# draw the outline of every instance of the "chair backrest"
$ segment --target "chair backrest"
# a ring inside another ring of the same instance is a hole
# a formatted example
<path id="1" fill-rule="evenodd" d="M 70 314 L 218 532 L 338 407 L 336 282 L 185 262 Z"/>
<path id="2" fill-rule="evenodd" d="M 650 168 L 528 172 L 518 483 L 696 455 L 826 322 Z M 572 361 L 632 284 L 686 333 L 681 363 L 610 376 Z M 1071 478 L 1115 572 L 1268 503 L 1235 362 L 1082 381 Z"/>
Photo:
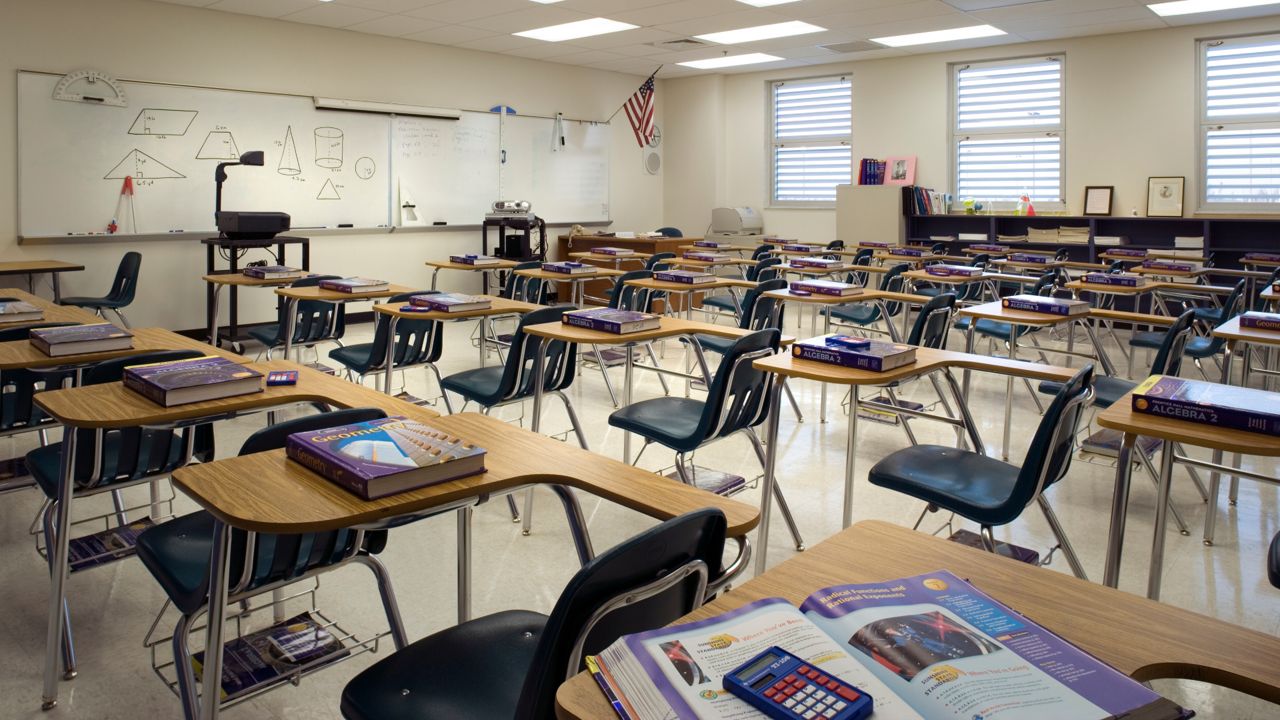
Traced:
<path id="1" fill-rule="evenodd" d="M 397 322 L 393 349 L 394 367 L 399 369 L 439 361 L 443 347 L 443 323 L 435 320 L 408 318 L 400 318 Z M 376 312 L 375 330 L 370 357 L 371 367 L 384 367 L 391 316 Z M 407 303 L 415 295 L 436 295 L 439 291 L 416 291 L 396 295 L 388 299 L 388 303 Z"/>
<path id="2" fill-rule="evenodd" d="M 764 296 L 767 292 L 786 289 L 789 283 L 782 279 L 773 279 L 760 282 L 745 293 L 740 303 L 741 309 L 738 326 L 742 329 L 759 330 L 768 327 L 782 328 L 785 303 L 778 299 Z"/>
<path id="3" fill-rule="evenodd" d="M 620 309 L 646 313 L 651 312 L 653 304 L 653 292 L 647 289 L 634 287 L 626 284 L 628 281 L 652 278 L 653 272 L 646 270 L 632 270 L 616 277 L 612 293 L 610 295 L 608 307 L 614 309 Z"/>
<path id="4" fill-rule="evenodd" d="M 515 720 L 540 720 L 555 716 L 555 695 L 561 683 L 581 670 L 583 655 L 598 654 L 623 635 L 655 629 L 672 622 L 702 605 L 708 578 L 715 579 L 721 572 L 727 522 L 720 510 L 707 508 L 676 517 L 614 546 L 584 565 L 570 580 L 552 610 L 540 636 L 517 705 Z"/>
<path id="5" fill-rule="evenodd" d="M 843 250 L 845 246 L 844 240 L 833 240 L 826 245 L 826 250 L 831 251 Z M 838 259 L 842 256 L 834 252 L 824 254 L 821 256 L 830 259 Z"/>
<path id="6" fill-rule="evenodd" d="M 540 269 L 542 264 L 540 261 L 529 261 L 516 264 L 507 275 L 505 284 L 500 293 L 500 297 L 537 304 L 544 304 L 548 291 L 548 285 L 539 279 L 516 275 L 514 271 L 521 270 Z"/>
<path id="7" fill-rule="evenodd" d="M 1009 520 L 1015 518 L 1026 505 L 1034 501 L 1045 489 L 1065 476 L 1070 467 L 1080 420 L 1092 396 L 1094 365 L 1087 364 L 1063 385 L 1044 414 L 1030 444 L 1027 454 L 1005 508 L 1010 513 Z"/>
<path id="8" fill-rule="evenodd" d="M 782 264 L 782 259 L 778 257 L 763 257 L 755 261 L 755 265 L 748 267 L 744 278 L 749 281 L 756 282 L 773 279 L 777 276 L 778 271 L 769 269 Z"/>
<path id="9" fill-rule="evenodd" d="M 1273 271 L 1269 279 L 1262 283 L 1255 286 L 1257 293 L 1252 310 L 1263 311 L 1268 311 L 1270 308 L 1270 303 L 1261 297 L 1261 292 L 1266 289 L 1273 286 L 1280 281 L 1280 267 L 1276 267 Z"/>
<path id="10" fill-rule="evenodd" d="M 501 379 L 496 394 L 503 401 L 532 397 L 534 393 L 533 370 L 541 343 L 547 343 L 546 359 L 543 371 L 543 388 L 547 393 L 562 390 L 571 385 L 576 367 L 576 344 L 527 335 L 523 330 L 528 326 L 551 322 L 559 322 L 564 312 L 577 309 L 574 305 L 560 304 L 529 312 L 522 316 L 511 339 Z"/>
<path id="11" fill-rule="evenodd" d="M 1041 296 L 1049 296 L 1052 292 L 1055 286 L 1057 278 L 1056 271 L 1051 270 L 1043 273 L 1032 287 L 1030 294 Z"/>
<path id="12" fill-rule="evenodd" d="M 676 258 L 676 254 L 672 252 L 659 252 L 650 256 L 646 261 L 643 269 L 650 271 L 669 269 L 669 264 L 665 262 Z"/>
<path id="13" fill-rule="evenodd" d="M 1223 302 L 1220 316 L 1223 322 L 1241 313 L 1246 280 L 1245 279 L 1240 279 L 1231 292 Z M 1212 355 L 1222 352 L 1226 342 L 1225 338 L 1215 336 L 1210 338 L 1205 352 Z"/>
<path id="14" fill-rule="evenodd" d="M 130 251 L 123 256 L 118 268 L 110 291 L 106 297 L 112 301 L 128 305 L 133 301 L 136 291 L 142 258 L 141 254 L 135 251 Z"/>
<path id="15" fill-rule="evenodd" d="M 933 255 L 943 255 L 947 253 L 948 248 L 946 243 L 942 242 L 936 242 L 930 248 L 929 253 Z"/>
<path id="16" fill-rule="evenodd" d="M 955 308 L 957 299 L 955 294 L 948 292 L 933 297 L 921 307 L 907 340 L 907 344 L 935 349 L 945 349 L 948 331 Z"/>
<path id="17" fill-rule="evenodd" d="M 8 430 L 17 427 L 34 425 L 50 419 L 33 402 L 34 393 L 39 389 L 55 389 L 63 386 L 66 380 L 75 374 L 71 371 L 38 372 L 25 369 L 16 368 L 0 372 L 0 386 L 9 402 L 0 404 L 0 430 Z M 21 341 L 28 340 L 30 329 L 71 326 L 77 323 L 47 322 L 0 330 L 0 342 Z M 3 298 L 2 300 L 14 300 L 14 298 Z"/>
<path id="18" fill-rule="evenodd" d="M 969 266 L 974 267 L 980 267 L 984 268 L 991 262 L 991 256 L 987 253 L 981 253 L 972 257 L 969 263 Z"/>
<path id="19" fill-rule="evenodd" d="M 908 271 L 910 266 L 906 263 L 900 263 L 884 274 L 879 287 L 880 291 L 899 293 L 905 292 L 906 286 L 906 279 L 903 275 Z M 890 317 L 896 317 L 903 309 L 903 303 L 895 301 L 889 301 L 884 304 L 886 314 Z"/>
<path id="20" fill-rule="evenodd" d="M 751 257 L 752 260 L 758 260 L 771 254 L 775 248 L 775 246 L 771 244 L 765 243 L 756 247 L 753 251 Z"/>
<path id="21" fill-rule="evenodd" d="M 1151 374 L 1171 375 L 1175 376 L 1180 373 L 1183 351 L 1192 333 L 1195 314 L 1194 309 L 1188 309 L 1167 329 L 1163 340 L 1154 357 L 1151 368 Z"/>
<path id="22" fill-rule="evenodd" d="M 190 459 L 211 460 L 214 452 L 214 439 L 212 425 L 207 423 L 177 431 L 173 430 L 130 427 L 106 430 L 80 429 L 76 431 L 77 444 L 73 477 L 77 488 L 87 489 L 164 473 L 185 465 Z M 114 359 L 93 365 L 82 374 L 82 385 L 86 386 L 121 381 L 125 369 L 130 366 L 200 357 L 202 353 L 193 350 L 155 352 Z M 117 450 L 113 453 L 103 452 L 108 445 Z M 175 435 L 180 436 L 180 442 L 174 443 Z"/>
<path id="23" fill-rule="evenodd" d="M 663 237 L 672 238 L 682 238 L 683 236 L 682 232 L 677 228 L 667 226 L 669 227 L 664 227 L 658 228 L 656 232 L 660 233 Z"/>
<path id="24" fill-rule="evenodd" d="M 1060 262 L 1067 261 L 1069 258 L 1069 252 L 1067 248 L 1059 248 L 1055 253 L 1054 260 Z"/>
<path id="25" fill-rule="evenodd" d="M 768 416 L 769 398 L 774 376 L 751 366 L 754 360 L 776 354 L 779 347 L 781 332 L 776 328 L 765 328 L 739 338 L 723 355 L 710 385 L 696 432 L 703 442 L 758 425 Z"/>
<path id="26" fill-rule="evenodd" d="M 864 248 L 859 250 L 850 263 L 855 266 L 869 266 L 874 256 L 874 250 L 870 248 Z M 865 287 L 868 279 L 868 273 L 864 271 L 851 271 L 846 277 L 846 282 Z"/>
<path id="27" fill-rule="evenodd" d="M 340 339 L 345 333 L 345 304 L 303 300 L 297 303 L 292 344 L 309 344 L 325 340 Z M 282 302 L 277 315 L 277 333 L 274 345 L 283 344 L 287 321 L 287 304 Z M 323 275 L 296 279 L 291 286 L 295 288 L 318 286 L 322 280 L 338 278 L 333 275 Z"/>
<path id="28" fill-rule="evenodd" d="M 1125 270 L 1125 262 L 1121 260 L 1115 260 L 1110 263 L 1107 272 L 1110 274 L 1122 274 Z"/>

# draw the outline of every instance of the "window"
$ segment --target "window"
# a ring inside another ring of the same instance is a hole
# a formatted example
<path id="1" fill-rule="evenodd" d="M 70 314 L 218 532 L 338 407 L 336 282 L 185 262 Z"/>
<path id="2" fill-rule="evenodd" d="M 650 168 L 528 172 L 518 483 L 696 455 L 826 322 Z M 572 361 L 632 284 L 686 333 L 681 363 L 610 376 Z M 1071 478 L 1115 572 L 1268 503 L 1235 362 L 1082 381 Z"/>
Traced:
<path id="1" fill-rule="evenodd" d="M 955 151 L 955 196 L 993 202 L 1015 201 L 1025 193 L 1035 202 L 1060 203 L 1063 199 L 1063 56 L 1042 58 L 1027 58 L 953 66 L 953 143 Z"/>
<path id="2" fill-rule="evenodd" d="M 1201 114 L 1200 153 L 1202 177 L 1200 200 L 1203 208 L 1214 210 L 1280 211 L 1280 35 L 1269 35 L 1200 42 L 1200 96 Z"/>
<path id="3" fill-rule="evenodd" d="M 852 175 L 851 139 L 851 88 L 848 76 L 772 82 L 771 184 L 773 204 L 798 206 L 835 203 L 836 185 L 850 183 Z"/>

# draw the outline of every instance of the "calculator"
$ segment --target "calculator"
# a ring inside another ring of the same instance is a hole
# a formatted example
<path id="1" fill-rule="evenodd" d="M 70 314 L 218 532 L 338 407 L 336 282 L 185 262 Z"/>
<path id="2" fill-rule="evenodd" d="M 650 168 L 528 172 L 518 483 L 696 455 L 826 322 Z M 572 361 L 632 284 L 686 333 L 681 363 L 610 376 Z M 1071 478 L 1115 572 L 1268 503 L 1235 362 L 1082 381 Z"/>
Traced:
<path id="1" fill-rule="evenodd" d="M 866 693 L 843 681 L 825 674 L 777 646 L 769 648 L 726 675 L 724 679 L 725 689 L 770 717 L 779 720 L 862 720 L 873 713 L 873 698 Z"/>
<path id="2" fill-rule="evenodd" d="M 267 376 L 266 382 L 267 386 L 296 385 L 298 377 L 298 372 L 293 370 L 285 371 L 270 371 Z"/>

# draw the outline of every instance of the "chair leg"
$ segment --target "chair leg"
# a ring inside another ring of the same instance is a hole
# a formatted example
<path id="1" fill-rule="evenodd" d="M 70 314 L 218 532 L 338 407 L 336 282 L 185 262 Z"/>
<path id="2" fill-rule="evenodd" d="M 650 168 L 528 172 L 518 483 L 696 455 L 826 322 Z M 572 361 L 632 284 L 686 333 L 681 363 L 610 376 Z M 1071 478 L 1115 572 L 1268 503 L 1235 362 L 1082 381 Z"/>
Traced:
<path id="1" fill-rule="evenodd" d="M 113 312 L 118 318 L 125 329 L 131 329 L 131 326 L 127 319 L 121 310 L 113 308 Z"/>
<path id="2" fill-rule="evenodd" d="M 1154 485 L 1159 489 L 1159 475 L 1150 458 L 1145 452 L 1139 451 L 1138 454 L 1142 463 Z M 1179 529 L 1180 534 L 1186 536 L 1190 534 L 1187 526 L 1173 502 L 1171 496 L 1167 505 L 1172 516 Z"/>
<path id="3" fill-rule="evenodd" d="M 675 453 L 675 465 L 677 473 L 684 484 L 692 486 L 696 485 L 695 479 L 689 473 L 684 461 L 684 453 Z"/>
<path id="4" fill-rule="evenodd" d="M 784 391 L 795 414 L 796 414 L 798 422 L 803 423 L 804 421 L 804 417 L 794 396 L 790 385 L 784 385 Z"/>
<path id="5" fill-rule="evenodd" d="M 361 554 L 353 559 L 368 567 L 374 576 L 387 618 L 389 627 L 396 650 L 402 649 L 408 644 L 407 635 L 396 599 L 389 574 L 383 564 L 376 558 L 369 555 Z"/>
<path id="6" fill-rule="evenodd" d="M 1086 573 L 1055 514 L 1046 498 L 1042 494 L 1037 497 L 1037 502 L 1042 512 L 1061 548 L 1075 576 L 1084 580 L 1089 580 Z"/>
<path id="7" fill-rule="evenodd" d="M 534 490 L 531 488 L 526 491 L 524 512 L 522 518 L 522 536 L 530 536 L 532 529 L 532 518 L 534 499 Z"/>
<path id="8" fill-rule="evenodd" d="M 987 552 L 997 555 L 996 543 L 994 537 L 993 530 L 990 525 L 981 525 L 979 535 L 982 543 Z"/>
<path id="9" fill-rule="evenodd" d="M 610 396 L 613 407 L 616 409 L 620 407 L 617 396 L 615 392 L 610 378 L 605 363 L 598 345 L 592 344 L 592 349 L 595 354 L 596 361 L 604 379 L 605 384 Z"/>
<path id="10" fill-rule="evenodd" d="M 775 499 L 793 538 L 797 551 L 802 551 L 806 549 L 803 539 L 778 482 L 775 477 L 773 488 Z M 751 441 L 752 446 L 763 468 L 766 463 L 764 449 L 755 431 L 749 428 L 745 431 Z"/>
<path id="11" fill-rule="evenodd" d="M 63 679 L 68 680 L 74 679 L 77 674 L 74 643 L 68 603 L 64 598 L 62 613 L 63 631 L 63 654 L 64 672 Z M 58 509 L 58 501 L 47 503 L 43 523 L 43 528 L 48 557 L 50 572 L 54 572 L 52 563 L 53 557 L 52 549 L 57 541 L 55 534 L 56 520 Z"/>
<path id="12" fill-rule="evenodd" d="M 652 343 L 646 343 L 644 347 L 651 361 L 656 368 L 660 366 L 658 358 L 654 349 Z M 664 395 L 669 396 L 670 390 L 665 375 L 661 373 L 656 374 L 663 389 Z"/>
<path id="13" fill-rule="evenodd" d="M 1208 502 L 1209 496 L 1208 492 L 1196 468 L 1189 465 L 1185 468 L 1197 489 L 1201 497 L 1203 502 Z M 1179 454 L 1186 455 L 1185 451 L 1180 443 L 1176 443 L 1174 448 Z"/>
<path id="14" fill-rule="evenodd" d="M 517 504 L 512 494 L 507 494 L 506 497 L 508 507 L 513 523 L 519 523 L 521 520 L 519 509 Z"/>
<path id="15" fill-rule="evenodd" d="M 911 445 L 915 446 L 919 444 L 915 435 L 909 424 L 907 416 L 898 415 L 898 419 Z M 892 389 L 886 387 L 885 390 L 892 407 L 900 407 L 901 403 Z"/>
<path id="16" fill-rule="evenodd" d="M 194 668 L 190 660 L 188 645 L 191 626 L 196 616 L 183 614 L 179 619 L 175 627 L 171 642 L 178 687 L 178 694 L 183 707 L 183 715 L 186 720 L 196 720 L 199 706 Z"/>
<path id="17" fill-rule="evenodd" d="M 436 379 L 437 385 L 440 390 L 442 399 L 445 405 L 448 414 L 454 414 L 447 393 L 443 387 L 442 382 L 441 374 L 438 368 L 432 363 L 427 363 L 426 365 L 434 375 Z"/>
<path id="18" fill-rule="evenodd" d="M 562 392 L 555 392 L 562 401 L 565 407 L 566 412 L 569 417 L 572 427 L 576 435 L 582 449 L 589 450 L 588 444 L 582 427 L 578 417 L 569 398 Z"/>

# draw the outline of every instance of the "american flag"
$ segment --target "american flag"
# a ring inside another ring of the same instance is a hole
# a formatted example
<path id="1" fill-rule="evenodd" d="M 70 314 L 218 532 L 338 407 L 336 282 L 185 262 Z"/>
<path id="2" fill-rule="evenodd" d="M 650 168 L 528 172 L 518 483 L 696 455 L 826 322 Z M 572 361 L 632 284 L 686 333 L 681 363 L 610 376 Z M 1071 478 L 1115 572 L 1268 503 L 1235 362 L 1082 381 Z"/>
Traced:
<path id="1" fill-rule="evenodd" d="M 655 105 L 654 101 L 655 89 L 654 78 L 656 74 L 656 70 L 640 87 L 635 93 L 624 105 L 626 113 L 638 143 L 641 148 L 645 147 L 653 137 L 655 127 L 654 123 Z"/>

